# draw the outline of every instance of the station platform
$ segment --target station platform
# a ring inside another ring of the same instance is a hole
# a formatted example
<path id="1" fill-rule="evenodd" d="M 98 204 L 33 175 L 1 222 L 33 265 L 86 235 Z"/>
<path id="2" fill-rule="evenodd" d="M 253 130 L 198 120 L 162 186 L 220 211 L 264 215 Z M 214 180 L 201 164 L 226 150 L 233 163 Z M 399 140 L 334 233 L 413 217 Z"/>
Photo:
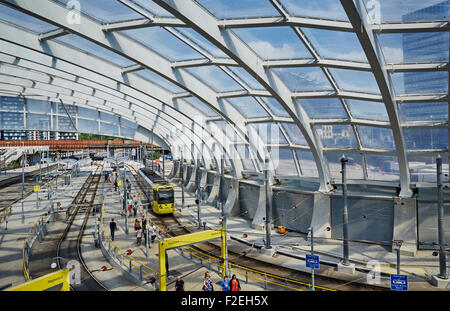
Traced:
<path id="1" fill-rule="evenodd" d="M 230 217 L 227 221 L 227 230 L 229 237 L 228 250 L 239 254 L 245 252 L 245 256 L 266 262 L 275 264 L 295 270 L 311 273 L 311 268 L 306 268 L 305 257 L 311 250 L 311 244 L 306 234 L 294 232 L 288 232 L 281 234 L 275 229 L 271 229 L 271 250 L 264 250 L 265 229 L 254 229 L 249 221 L 241 217 Z M 324 241 L 316 239 L 314 243 L 314 253 L 320 257 L 321 267 L 314 274 L 326 276 L 350 282 L 356 282 L 362 284 L 373 284 L 373 280 L 368 280 L 368 273 L 376 267 L 380 273 L 380 281 L 375 285 L 390 289 L 390 274 L 397 274 L 397 252 L 392 252 L 390 247 L 372 244 L 353 242 L 349 243 L 349 262 L 355 265 L 355 273 L 351 275 L 343 272 L 338 272 L 336 268 L 343 258 L 343 245 L 342 241 L 331 239 Z M 431 284 L 431 276 L 439 274 L 439 258 L 433 255 L 433 250 L 418 250 L 415 256 L 400 255 L 400 273 L 408 276 L 409 290 L 428 290 L 432 291 L 449 289 L 439 289 Z M 197 215 L 197 207 L 194 193 L 184 192 L 185 207 L 176 211 L 176 216 L 179 222 L 191 227 L 198 224 Z M 208 204 L 201 203 L 201 223 L 206 222 L 206 229 L 214 229 L 223 227 L 220 223 L 221 213 L 216 207 Z M 175 184 L 176 206 L 181 207 L 182 203 L 180 186 Z M 171 168 L 170 161 L 166 166 L 166 177 Z M 450 264 L 448 261 L 446 266 L 450 268 Z"/>
<path id="2" fill-rule="evenodd" d="M 65 212 L 65 208 L 72 202 L 87 175 L 81 173 L 78 177 L 74 177 L 69 185 L 65 185 L 62 178 L 59 178 L 58 187 L 53 189 L 53 194 L 50 200 L 47 199 L 49 189 L 48 184 L 42 184 L 38 194 L 34 193 L 24 198 L 23 207 L 21 200 L 13 204 L 11 213 L 0 225 L 0 288 L 3 289 L 7 287 L 21 284 L 25 282 L 23 254 L 24 242 L 33 227 L 52 202 L 58 202 L 62 205 L 60 212 Z M 36 167 L 28 167 L 30 172 Z M 41 197 L 41 201 L 36 199 Z M 56 184 L 52 184 L 54 188 Z M 39 170 L 39 164 L 37 169 Z"/>
<path id="3" fill-rule="evenodd" d="M 23 205 L 19 202 L 13 205 L 12 213 L 0 227 L 0 290 L 25 282 L 23 267 L 23 245 L 28 233 L 48 205 L 52 201 L 61 203 L 61 214 L 70 205 L 89 174 L 95 168 L 89 166 L 81 168 L 79 176 L 72 178 L 70 185 L 64 185 L 62 181 L 51 200 L 46 200 L 48 188 L 42 186 L 40 195 L 42 199 L 37 206 L 34 192 L 24 200 Z M 272 251 L 264 251 L 265 231 L 252 228 L 251 223 L 240 217 L 229 217 L 228 222 L 228 248 L 230 252 L 295 270 L 310 273 L 310 269 L 305 267 L 305 256 L 310 253 L 310 242 L 305 234 L 290 232 L 281 235 L 275 230 L 271 231 Z M 322 275 L 350 282 L 370 284 L 367 277 L 371 261 L 376 260 L 379 264 L 381 275 L 379 286 L 389 288 L 389 274 L 396 274 L 397 255 L 386 248 L 378 245 L 350 242 L 350 262 L 356 266 L 355 274 L 349 275 L 335 270 L 342 257 L 342 241 L 327 240 L 325 244 L 317 240 L 314 245 L 315 254 L 320 256 L 320 269 L 315 271 L 316 276 Z M 120 192 L 102 178 L 100 188 L 104 181 L 104 193 L 103 226 L 109 236 L 109 222 L 113 217 L 116 221 L 118 229 L 113 244 L 124 253 L 131 249 L 131 258 L 158 272 L 158 246 L 157 241 L 150 245 L 148 257 L 146 251 L 144 238 L 141 245 L 137 245 L 134 227 L 134 219 L 141 219 L 145 212 L 140 197 L 140 191 L 129 172 L 126 177 L 133 181 L 131 194 L 137 196 L 139 209 L 136 216 L 132 215 L 128 219 L 128 235 L 125 229 L 125 217 L 121 212 Z M 143 282 L 137 283 L 127 278 L 126 273 L 108 260 L 100 248 L 95 247 L 95 217 L 90 217 L 82 242 L 82 255 L 88 268 L 96 279 L 103 283 L 111 291 L 142 291 L 155 290 L 150 284 L 151 279 L 150 275 L 144 275 Z M 167 290 L 174 291 L 175 276 L 180 276 L 185 281 L 185 291 L 200 291 L 205 271 L 210 271 L 216 292 L 222 279 L 220 274 L 205 266 L 182 256 L 175 250 L 168 250 L 169 275 L 167 281 Z M 408 276 L 410 290 L 436 291 L 449 289 L 440 289 L 430 284 L 430 277 L 439 273 L 438 257 L 432 256 L 432 251 L 418 251 L 416 256 L 401 256 L 401 273 Z M 175 199 L 177 208 L 175 215 L 180 223 L 190 228 L 197 227 L 197 210 L 194 194 L 185 191 L 185 207 L 181 209 L 181 188 L 175 184 Z M 206 222 L 206 229 L 220 228 L 220 211 L 213 206 L 201 203 L 202 221 Z M 242 291 L 260 291 L 268 289 L 261 280 L 244 282 L 240 276 Z M 169 160 L 166 164 L 166 177 L 171 168 Z M 287 290 L 281 287 L 272 286 L 268 290 Z M 101 193 L 98 192 L 95 204 L 100 204 Z M 139 168 L 140 163 L 129 161 L 135 168 Z M 336 285 L 333 289 L 340 290 Z"/>
<path id="4" fill-rule="evenodd" d="M 157 274 L 158 268 L 158 236 L 152 244 L 149 240 L 149 252 L 147 256 L 145 241 L 142 237 L 142 244 L 138 246 L 134 228 L 135 219 L 141 220 L 143 215 L 145 215 L 145 210 L 140 199 L 140 190 L 137 189 L 131 174 L 127 171 L 127 178 L 132 181 L 131 195 L 138 197 L 138 211 L 136 216 L 132 215 L 128 218 L 128 234 L 126 234 L 126 225 L 125 216 L 121 212 L 122 209 L 119 191 L 114 191 L 114 186 L 106 181 L 104 190 L 105 204 L 103 218 L 103 224 L 109 239 L 109 222 L 114 218 L 118 228 L 113 243 L 117 247 L 123 252 L 130 250 L 132 251 L 131 257 L 137 262 L 142 264 L 154 270 L 154 274 Z M 180 276 L 185 283 L 185 291 L 201 291 L 202 284 L 205 272 L 209 271 L 213 282 L 215 291 L 220 290 L 219 285 L 223 280 L 220 274 L 207 267 L 181 256 L 174 250 L 167 250 L 169 273 L 167 280 L 167 291 L 174 291 L 174 284 L 176 276 Z M 101 265 L 105 265 L 105 260 L 103 257 L 103 263 L 99 261 L 97 256 L 92 256 L 92 260 L 87 259 L 87 266 L 94 270 L 98 270 Z M 261 286 L 250 282 L 246 284 L 241 283 L 241 290 L 256 291 L 262 290 Z M 147 285 L 135 286 L 132 290 L 153 290 L 153 287 Z M 105 276 L 104 272 L 101 271 L 94 275 L 106 283 L 108 278 L 100 276 Z M 144 283 L 149 283 L 151 275 L 144 275 Z M 115 270 L 115 267 L 108 262 L 107 269 Z M 86 261 L 86 252 L 88 248 L 82 248 L 83 255 Z M 137 162 L 127 162 L 135 167 L 139 165 Z M 92 248 L 89 252 L 101 253 L 100 249 L 92 250 Z M 89 245 L 89 234 L 85 242 Z M 92 233 L 95 228 L 91 228 Z"/>
<path id="5" fill-rule="evenodd" d="M 5 171 L 0 171 L 0 185 L 4 184 L 6 182 L 11 179 L 14 179 L 21 180 L 22 172 L 22 168 L 20 167 L 18 168 L 12 169 Z M 41 164 L 41 167 L 38 163 L 37 165 L 28 166 L 24 167 L 24 173 L 25 177 L 26 177 L 31 174 L 38 172 L 41 170 L 44 176 L 47 172 L 47 164 Z M 50 173 L 53 170 L 53 166 L 56 165 L 56 161 L 48 164 Z"/>

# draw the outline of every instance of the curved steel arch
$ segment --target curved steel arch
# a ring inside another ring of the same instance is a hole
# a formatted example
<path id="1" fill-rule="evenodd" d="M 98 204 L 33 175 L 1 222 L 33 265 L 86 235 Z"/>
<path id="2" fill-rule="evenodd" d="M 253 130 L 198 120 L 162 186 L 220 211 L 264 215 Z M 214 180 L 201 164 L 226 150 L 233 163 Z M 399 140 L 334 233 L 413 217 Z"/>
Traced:
<path id="1" fill-rule="evenodd" d="M 54 84 L 42 82 L 35 83 L 31 78 L 26 77 L 26 73 L 21 77 L 15 77 L 1 72 L 1 63 L 0 66 L 0 77 L 7 76 L 12 80 L 10 83 L 4 83 L 17 86 L 21 86 L 24 90 L 22 93 L 29 89 L 37 92 L 42 91 L 55 94 L 53 98 L 57 102 L 59 98 L 65 98 L 66 101 L 69 100 L 77 106 L 80 106 L 79 103 L 84 103 L 89 100 L 90 105 L 87 106 L 102 110 L 102 105 L 88 98 L 95 97 L 84 93 L 84 98 L 80 98 L 76 91 L 65 95 L 61 93 L 65 88 Z M 168 124 L 158 124 L 157 120 L 159 111 L 157 112 L 147 111 L 150 115 L 155 115 L 155 118 L 149 119 L 155 123 L 152 127 L 152 132 L 156 127 L 162 129 L 161 132 L 167 134 L 170 132 L 166 130 L 166 125 L 173 126 L 175 125 L 161 116 L 162 121 Z M 185 145 L 189 145 L 189 142 L 196 147 L 197 150 L 201 150 L 197 143 L 194 143 L 190 135 L 182 131 L 183 138 L 180 137 Z M 143 128 L 149 130 L 144 124 L 148 121 L 145 115 L 141 117 L 136 117 L 137 124 Z M 48 88 L 42 88 L 42 85 L 47 85 L 56 88 L 54 91 Z M 157 131 L 158 138 L 165 140 L 163 136 L 158 134 L 159 131 Z M 80 128 L 78 132 L 84 132 Z M 208 149 L 209 153 L 213 153 Z M 196 135 L 196 134 L 192 132 L 190 133 Z M 44 130 L 43 128 L 38 130 Z M 147 116 L 148 119 L 150 116 Z"/>
<path id="2" fill-rule="evenodd" d="M 253 142 L 248 141 L 245 128 L 243 126 L 245 119 L 237 110 L 230 105 L 223 107 L 217 102 L 218 94 L 207 86 L 206 84 L 184 70 L 172 67 L 172 64 L 168 60 L 137 42 L 121 34 L 110 32 L 105 33 L 102 29 L 100 24 L 91 18 L 85 17 L 82 13 L 80 16 L 80 24 L 69 24 L 64 17 L 71 11 L 59 4 L 48 1 L 39 3 L 21 0 L 17 0 L 12 3 L 3 1 L 1 2 L 13 8 L 58 26 L 70 32 L 78 35 L 135 62 L 145 68 L 152 70 L 176 85 L 186 90 L 219 113 L 226 121 L 233 125 L 236 131 L 242 135 L 249 144 L 255 151 L 261 162 L 264 157 L 255 146 Z M 242 172 L 235 172 L 239 177 Z M 46 44 L 52 43 L 49 40 Z M 149 59 L 153 60 L 149 64 Z"/>
<path id="3" fill-rule="evenodd" d="M 245 44 L 228 29 L 224 27 L 220 27 L 216 19 L 199 6 L 198 4 L 192 1 L 162 0 L 155 0 L 153 1 L 165 9 L 185 23 L 190 26 L 240 65 L 266 89 L 283 107 L 289 114 L 298 126 L 307 142 L 314 156 L 319 173 L 320 185 L 319 191 L 326 192 L 332 190 L 327 162 L 323 154 L 321 143 L 314 135 L 309 125 L 309 119 L 301 107 L 294 105 L 291 92 L 280 78 L 272 73 L 270 69 L 264 68 L 262 60 Z"/>
<path id="4" fill-rule="evenodd" d="M 164 91 L 159 87 L 154 85 L 146 80 L 139 77 L 130 77 L 129 80 L 134 84 L 138 84 L 137 88 L 146 90 L 149 89 L 154 91 L 153 98 L 148 95 L 140 91 L 135 90 L 136 94 L 129 95 L 131 94 L 124 89 L 124 85 L 117 86 L 116 92 L 125 94 L 126 98 L 139 95 L 147 97 L 147 101 L 149 99 L 155 100 L 153 99 L 158 96 L 163 97 L 156 100 L 162 103 L 160 105 L 166 106 L 174 110 L 175 113 L 179 113 L 182 116 L 192 121 L 187 115 L 188 111 L 184 113 L 179 109 L 175 109 L 173 105 L 163 102 L 163 100 L 169 100 L 170 96 L 164 96 Z M 106 61 L 97 60 L 81 52 L 75 51 L 68 53 L 64 50 L 53 53 L 53 55 L 46 55 L 50 58 L 57 57 L 60 59 L 68 58 L 68 55 L 75 55 L 79 53 L 83 55 L 82 62 L 86 63 L 86 68 L 90 67 L 97 68 L 101 68 L 105 67 Z M 78 69 L 77 77 L 84 76 L 79 73 L 87 71 L 91 72 L 93 70 L 84 69 L 79 66 L 75 66 L 68 64 L 65 65 L 49 59 L 45 61 L 44 59 L 39 60 L 35 59 L 34 62 L 38 61 L 44 66 L 48 66 L 54 70 L 59 67 L 69 72 L 73 72 L 73 70 Z M 110 74 L 107 79 L 105 73 L 103 78 L 110 80 L 119 77 L 116 75 Z M 30 58 L 29 56 L 17 53 L 19 51 L 13 51 L 9 50 L 8 53 L 19 54 L 21 58 L 27 57 Z M 114 65 L 111 64 L 104 69 L 109 72 L 114 70 Z M 240 167 L 239 163 L 233 163 L 233 167 L 235 167 L 236 171 L 240 171 L 239 167 Z M 52 50 L 55 50 L 58 43 L 52 42 Z M 120 74 L 121 80 L 115 83 L 125 83 L 122 76 Z M 31 45 L 32 40 L 28 37 L 28 45 Z M 63 68 L 69 65 L 74 67 L 69 68 Z M 44 51 L 39 51 L 35 53 L 44 53 Z M 137 100 L 146 101 L 143 98 Z M 94 62 L 89 62 L 89 60 L 94 60 Z M 103 66 L 98 66 L 101 62 Z M 112 88 L 113 84 L 108 87 Z M 15 36 L 17 40 L 17 32 Z M 131 84 L 129 87 L 134 87 Z M 162 108 L 155 108 L 160 110 Z M 79 83 L 82 81 L 76 81 Z M 225 148 L 226 151 L 229 148 Z M 171 117 L 176 119 L 174 116 Z M 16 44 L 20 44 L 15 42 L 14 42 Z"/>
<path id="5" fill-rule="evenodd" d="M 397 106 L 393 86 L 387 72 L 387 67 L 378 42 L 374 38 L 372 26 L 368 23 L 369 19 L 362 0 L 341 0 L 341 3 L 354 29 L 360 29 L 356 33 L 371 67 L 381 93 L 390 121 L 396 147 L 400 173 L 400 183 L 401 191 L 399 197 L 411 197 L 413 193 L 410 187 L 410 176 L 408 167 L 407 154 L 404 141 L 403 132 L 397 110 Z"/>

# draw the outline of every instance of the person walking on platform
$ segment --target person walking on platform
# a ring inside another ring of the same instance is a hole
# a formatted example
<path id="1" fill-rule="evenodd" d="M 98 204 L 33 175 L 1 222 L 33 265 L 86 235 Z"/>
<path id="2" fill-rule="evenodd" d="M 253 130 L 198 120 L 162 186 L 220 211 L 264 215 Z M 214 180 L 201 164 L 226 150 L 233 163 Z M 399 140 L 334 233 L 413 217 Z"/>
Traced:
<path id="1" fill-rule="evenodd" d="M 141 245 L 142 233 L 142 229 L 140 227 L 136 230 L 137 244 L 139 246 Z"/>
<path id="2" fill-rule="evenodd" d="M 229 281 L 227 276 L 225 276 L 224 279 L 220 285 L 222 289 L 222 291 L 227 291 L 231 290 L 229 288 Z"/>
<path id="3" fill-rule="evenodd" d="M 117 192 L 118 185 L 118 181 L 116 176 L 114 183 L 114 188 L 115 186 L 114 191 Z"/>
<path id="4" fill-rule="evenodd" d="M 134 227 L 135 231 L 136 231 L 141 228 L 140 222 L 139 219 L 135 219 L 135 222 Z"/>
<path id="5" fill-rule="evenodd" d="M 151 243 L 153 243 L 156 237 L 157 233 L 157 229 L 155 225 L 153 224 L 152 224 L 149 229 L 150 234 L 151 238 Z"/>
<path id="6" fill-rule="evenodd" d="M 230 291 L 239 291 L 241 290 L 239 281 L 234 273 L 232 276 L 232 278 L 230 282 Z"/>
<path id="7" fill-rule="evenodd" d="M 146 225 L 147 227 L 147 221 L 145 217 L 146 216 L 142 216 L 141 222 L 143 231 L 144 239 L 144 245 L 147 245 L 147 230 L 148 232 Z"/>
<path id="8" fill-rule="evenodd" d="M 111 237 L 112 241 L 114 241 L 114 234 L 117 229 L 117 226 L 115 221 L 114 220 L 113 218 L 110 223 L 110 227 Z"/>
<path id="9" fill-rule="evenodd" d="M 137 208 L 138 202 L 135 195 L 134 197 L 133 195 L 133 206 L 134 218 L 137 214 Z"/>
<path id="10" fill-rule="evenodd" d="M 205 274 L 203 284 L 202 290 L 205 291 L 213 291 L 213 287 L 212 282 L 210 275 L 208 271 L 206 271 Z"/>
<path id="11" fill-rule="evenodd" d="M 180 278 L 182 277 L 178 276 L 176 277 L 175 286 L 175 291 L 184 291 L 184 281 Z"/>

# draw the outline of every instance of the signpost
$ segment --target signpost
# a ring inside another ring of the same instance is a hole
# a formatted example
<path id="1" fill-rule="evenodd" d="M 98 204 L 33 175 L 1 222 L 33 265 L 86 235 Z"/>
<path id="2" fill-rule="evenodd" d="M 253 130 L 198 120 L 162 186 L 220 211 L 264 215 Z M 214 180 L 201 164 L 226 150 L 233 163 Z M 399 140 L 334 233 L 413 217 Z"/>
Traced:
<path id="1" fill-rule="evenodd" d="M 320 269 L 319 256 L 315 255 L 306 254 L 306 267 L 313 269 Z"/>
<path id="2" fill-rule="evenodd" d="M 390 279 L 391 282 L 390 283 L 391 290 L 404 291 L 408 291 L 408 280 L 407 275 L 401 275 L 391 274 Z"/>

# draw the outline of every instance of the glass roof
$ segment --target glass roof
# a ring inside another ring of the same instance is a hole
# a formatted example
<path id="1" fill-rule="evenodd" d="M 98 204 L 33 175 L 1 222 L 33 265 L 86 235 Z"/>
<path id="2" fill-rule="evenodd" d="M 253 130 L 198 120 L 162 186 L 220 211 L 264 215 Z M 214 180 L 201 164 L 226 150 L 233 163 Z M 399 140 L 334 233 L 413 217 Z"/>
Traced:
<path id="1" fill-rule="evenodd" d="M 422 173 L 433 163 L 438 152 L 448 157 L 449 79 L 450 31 L 441 29 L 438 22 L 448 22 L 450 15 L 450 0 L 405 1 L 391 0 L 376 1 L 363 0 L 365 7 L 360 8 L 370 22 L 366 29 L 375 37 L 374 42 L 367 42 L 359 29 L 352 28 L 359 22 L 348 16 L 340 0 L 194 0 L 174 6 L 174 15 L 152 1 L 140 0 L 115 1 L 103 0 L 79 0 L 82 16 L 99 29 L 67 25 L 64 17 L 48 22 L 52 15 L 45 12 L 55 7 L 73 9 L 73 2 L 66 0 L 41 0 L 42 11 L 32 6 L 21 11 L 20 2 L 12 0 L 0 5 L 0 24 L 34 35 L 39 45 L 33 45 L 33 53 L 46 53 L 58 61 L 54 68 L 43 62 L 50 69 L 41 73 L 51 77 L 53 88 L 71 88 L 64 76 L 58 77 L 57 66 L 62 61 L 84 69 L 70 73 L 77 77 L 77 83 L 96 80 L 95 74 L 110 78 L 107 82 L 98 82 L 102 89 L 87 84 L 77 89 L 78 97 L 113 106 L 106 108 L 140 115 L 146 112 L 146 105 L 161 115 L 168 114 L 174 124 L 181 123 L 187 129 L 194 128 L 190 122 L 206 122 L 208 131 L 222 131 L 234 145 L 244 169 L 258 169 L 257 159 L 265 158 L 259 148 L 269 151 L 275 164 L 275 174 L 339 179 L 340 174 L 339 157 L 345 153 L 350 158 L 348 178 L 357 180 L 398 181 L 409 171 L 413 181 L 429 178 Z M 26 36 L 9 36 L 0 30 L 7 38 L 0 37 L 0 62 L 8 61 L 12 50 L 8 45 L 16 44 L 24 48 L 31 42 L 21 42 Z M 2 76 L 33 80 L 33 67 L 25 77 L 16 77 L 16 71 L 2 65 Z M 106 61 L 105 67 L 91 69 L 83 57 L 99 58 Z M 132 42 L 137 42 L 136 49 L 125 56 L 118 50 Z M 68 33 L 45 38 L 45 33 L 65 27 Z M 22 51 L 18 58 L 22 57 L 39 64 L 40 58 Z M 75 52 L 65 56 L 55 48 L 62 44 Z M 158 121 L 140 125 L 148 128 L 170 124 Z M 121 26 L 118 30 L 104 30 L 112 24 Z M 123 79 L 117 79 L 117 75 L 108 75 L 112 71 L 122 73 Z M 214 154 L 224 149 L 214 142 Z M 156 24 L 144 23 L 147 18 L 155 19 Z M 367 52 L 367 46 L 375 51 L 376 57 Z M 94 76 L 88 76 L 84 70 L 92 71 Z M 316 165 L 320 157 L 325 165 Z M 58 85 L 52 78 L 61 78 Z M 403 147 L 394 143 L 403 140 Z M 391 88 L 385 91 L 384 82 Z M 101 40 L 102 32 L 107 40 Z"/>

